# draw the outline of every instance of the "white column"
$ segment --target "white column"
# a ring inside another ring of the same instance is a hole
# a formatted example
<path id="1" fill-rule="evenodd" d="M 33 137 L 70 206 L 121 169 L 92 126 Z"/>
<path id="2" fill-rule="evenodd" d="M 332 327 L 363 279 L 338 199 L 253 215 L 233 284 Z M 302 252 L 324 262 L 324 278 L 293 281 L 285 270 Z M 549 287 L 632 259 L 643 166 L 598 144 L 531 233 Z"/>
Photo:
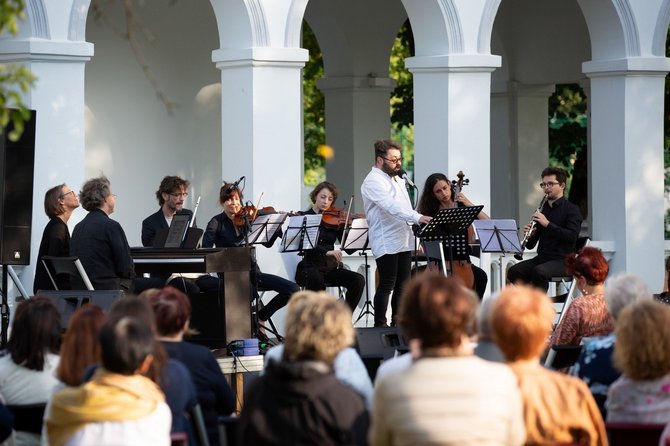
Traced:
<path id="1" fill-rule="evenodd" d="M 324 93 L 325 101 L 326 143 L 334 148 L 334 157 L 326 161 L 327 179 L 337 185 L 340 195 L 337 206 L 342 206 L 344 199 L 348 202 L 353 193 L 356 212 L 363 212 L 363 206 L 360 194 L 360 185 L 374 163 L 374 153 L 373 144 L 375 140 L 390 137 L 389 95 L 395 84 L 394 80 L 371 75 L 366 77 L 354 76 L 325 77 L 317 81 L 318 88 Z"/>
<path id="2" fill-rule="evenodd" d="M 492 216 L 499 218 L 515 218 L 521 227 L 529 220 L 532 213 L 537 207 L 542 197 L 542 191 L 539 186 L 541 170 L 548 166 L 548 98 L 554 91 L 554 85 L 529 86 L 510 81 L 505 92 L 492 93 L 492 121 L 491 158 L 492 167 L 491 174 L 492 189 L 491 194 L 491 204 Z M 494 187 L 505 184 L 513 187 Z"/>
<path id="3" fill-rule="evenodd" d="M 591 61 L 583 64 L 583 71 L 591 80 L 591 153 L 590 178 L 592 186 L 593 238 L 606 252 L 614 254 L 610 263 L 610 274 L 623 271 L 641 276 L 652 290 L 660 289 L 664 275 L 664 205 L 663 133 L 664 79 L 670 67 L 670 59 L 658 57 L 643 58 L 639 57 L 609 61 Z"/>
<path id="4" fill-rule="evenodd" d="M 38 77 L 35 86 L 24 99 L 29 107 L 36 110 L 36 129 L 32 227 L 31 260 L 30 266 L 23 268 L 20 277 L 26 289 L 32 293 L 34 271 L 39 246 L 43 230 L 48 220 L 44 212 L 44 194 L 48 188 L 64 182 L 69 184 L 74 190 L 78 190 L 84 180 L 85 155 L 84 84 L 85 63 L 93 56 L 93 45 L 82 41 L 73 42 L 47 41 L 40 39 L 28 39 L 24 40 L 10 40 L 0 42 L 0 63 L 15 63 L 25 65 Z M 70 222 L 70 231 L 84 212 L 80 211 L 74 215 Z"/>
<path id="5" fill-rule="evenodd" d="M 299 48 L 277 48 L 263 47 L 244 50 L 217 50 L 213 52 L 213 60 L 221 71 L 222 93 L 222 180 L 235 181 L 242 176 L 246 176 L 245 200 L 249 200 L 256 204 L 261 193 L 264 194 L 260 206 L 271 205 L 280 210 L 299 210 L 303 174 L 302 99 L 302 82 L 301 69 L 307 59 L 307 51 Z M 283 274 L 283 265 L 275 260 L 267 272 Z M 270 250 L 262 249 L 263 256 Z"/>

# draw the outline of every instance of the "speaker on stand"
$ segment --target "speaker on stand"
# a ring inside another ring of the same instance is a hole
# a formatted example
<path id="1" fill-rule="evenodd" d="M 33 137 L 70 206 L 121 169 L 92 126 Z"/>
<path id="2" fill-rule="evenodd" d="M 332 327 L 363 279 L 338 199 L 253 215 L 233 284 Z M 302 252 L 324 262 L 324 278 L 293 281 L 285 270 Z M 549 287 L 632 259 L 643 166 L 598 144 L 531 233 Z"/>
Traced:
<path id="1" fill-rule="evenodd" d="M 8 269 L 13 265 L 28 265 L 30 261 L 33 186 L 35 147 L 36 112 L 32 110 L 30 120 L 26 122 L 22 135 L 18 141 L 11 141 L 7 135 L 14 129 L 12 121 L 2 131 L 0 138 L 0 263 L 2 267 L 2 302 L 0 307 L 2 331 L 0 340 L 3 347 L 7 344 L 7 333 L 9 325 L 9 311 L 7 291 L 8 287 Z"/>

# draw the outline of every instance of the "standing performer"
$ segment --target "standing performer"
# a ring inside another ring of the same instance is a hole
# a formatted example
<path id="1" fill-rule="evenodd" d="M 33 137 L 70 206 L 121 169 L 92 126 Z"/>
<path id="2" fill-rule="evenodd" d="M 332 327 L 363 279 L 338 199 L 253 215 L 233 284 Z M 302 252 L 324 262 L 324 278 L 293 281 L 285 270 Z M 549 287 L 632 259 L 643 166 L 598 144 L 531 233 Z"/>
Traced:
<path id="1" fill-rule="evenodd" d="M 459 205 L 470 207 L 475 205 L 461 192 L 455 193 L 452 184 L 444 174 L 440 173 L 433 173 L 426 180 L 418 206 L 418 211 L 422 214 L 434 217 L 438 210 L 453 208 Z M 474 277 L 474 288 L 481 300 L 486 290 L 488 279 L 485 271 L 478 267 L 472 264 L 467 259 L 467 263 L 471 269 Z M 477 215 L 477 219 L 488 220 L 489 216 L 482 211 Z"/>
<path id="2" fill-rule="evenodd" d="M 574 253 L 582 219 L 579 207 L 564 198 L 564 190 L 566 186 L 567 177 L 564 170 L 556 167 L 548 167 L 542 170 L 540 187 L 542 187 L 547 198 L 544 206 L 533 214 L 531 222 L 523 228 L 526 235 L 530 230 L 533 221 L 535 229 L 528 239 L 526 247 L 531 249 L 539 242 L 536 257 L 518 263 L 510 268 L 508 272 L 508 280 L 515 284 L 531 284 L 545 292 L 548 288 L 548 282 L 552 276 L 566 276 L 565 259 L 568 254 Z"/>
<path id="3" fill-rule="evenodd" d="M 44 203 L 45 212 L 50 219 L 44 230 L 38 253 L 33 291 L 36 295 L 39 290 L 51 290 L 55 289 L 41 260 L 45 256 L 65 257 L 70 255 L 70 235 L 67 223 L 73 211 L 80 206 L 76 192 L 64 184 L 50 188 L 46 193 Z M 53 278 L 60 289 L 71 289 L 69 277 L 58 276 Z"/>
<path id="4" fill-rule="evenodd" d="M 221 187 L 219 201 L 223 208 L 223 212 L 213 217 L 209 222 L 204 234 L 202 244 L 203 248 L 218 247 L 232 247 L 244 245 L 247 230 L 245 222 L 238 226 L 234 223 L 242 208 L 241 201 L 242 195 L 237 186 L 227 182 Z M 261 272 L 257 265 L 255 265 L 255 276 L 256 280 L 252 282 L 254 295 L 258 298 L 258 288 L 275 291 L 277 295 L 263 308 L 258 312 L 258 317 L 261 322 L 267 321 L 275 312 L 286 305 L 291 295 L 299 290 L 298 284 L 278 276 Z M 211 291 L 222 289 L 221 279 L 210 276 L 201 276 L 196 283 L 201 289 Z"/>
<path id="5" fill-rule="evenodd" d="M 369 226 L 369 239 L 379 275 L 379 283 L 374 297 L 375 317 L 375 326 L 386 326 L 386 314 L 390 292 L 393 292 L 392 303 L 392 325 L 394 325 L 404 282 L 410 277 L 411 267 L 411 225 L 427 223 L 432 219 L 413 210 L 405 184 L 405 180 L 399 177 L 402 162 L 401 145 L 389 140 L 379 140 L 374 143 L 375 155 L 375 164 L 365 179 L 361 187 L 366 216 Z"/>
<path id="6" fill-rule="evenodd" d="M 342 229 L 338 229 L 337 224 L 333 227 L 329 226 L 322 220 L 319 230 L 319 235 L 315 249 L 305 251 L 304 259 L 297 266 L 295 280 L 300 285 L 314 291 L 324 290 L 326 283 L 336 286 L 342 286 L 347 289 L 346 301 L 352 311 L 356 308 L 364 290 L 365 279 L 361 274 L 341 268 L 342 256 L 342 251 L 334 248 L 335 241 L 342 238 L 343 233 Z M 337 187 L 329 182 L 320 182 L 310 194 L 313 205 L 305 214 L 318 214 L 330 210 L 338 195 Z"/>

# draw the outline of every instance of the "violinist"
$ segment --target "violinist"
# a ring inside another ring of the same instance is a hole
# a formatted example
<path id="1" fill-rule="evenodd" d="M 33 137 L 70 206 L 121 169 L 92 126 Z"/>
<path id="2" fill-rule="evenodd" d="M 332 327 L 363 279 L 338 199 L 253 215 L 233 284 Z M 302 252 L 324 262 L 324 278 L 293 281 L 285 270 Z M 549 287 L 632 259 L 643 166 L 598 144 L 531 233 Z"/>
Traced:
<path id="1" fill-rule="evenodd" d="M 241 212 L 243 208 L 241 203 L 242 197 L 241 191 L 234 184 L 225 182 L 220 190 L 219 203 L 223 208 L 223 212 L 213 217 L 209 222 L 203 236 L 202 246 L 206 248 L 217 247 L 233 247 L 245 245 L 245 237 L 248 230 L 242 217 L 242 225 L 235 225 L 235 221 L 239 222 Z M 299 290 L 298 284 L 278 276 L 261 272 L 256 264 L 255 269 L 255 283 L 252 283 L 254 296 L 258 299 L 258 288 L 275 291 L 277 295 L 263 308 L 259 311 L 258 316 L 260 322 L 265 322 L 278 310 L 286 305 L 291 295 Z M 201 289 L 210 291 L 221 290 L 223 286 L 219 279 L 211 276 L 202 276 L 197 282 Z"/>
<path id="2" fill-rule="evenodd" d="M 342 238 L 344 228 L 340 226 L 340 215 L 346 220 L 346 212 L 332 207 L 338 195 L 337 187 L 329 182 L 320 182 L 310 194 L 312 205 L 304 214 L 311 215 L 325 213 L 319 229 L 319 234 L 315 249 L 305 251 L 304 258 L 298 265 L 295 278 L 297 283 L 313 291 L 325 290 L 325 284 L 345 287 L 347 290 L 345 298 L 352 311 L 356 308 L 364 290 L 365 279 L 361 274 L 342 268 L 342 251 L 334 247 L 335 241 Z M 328 224 L 328 217 L 334 217 L 334 224 Z M 342 220 L 342 226 L 346 223 Z"/>
<path id="3" fill-rule="evenodd" d="M 439 210 L 444 209 L 453 208 L 459 206 L 471 207 L 475 205 L 461 192 L 454 194 L 454 188 L 448 178 L 443 173 L 432 173 L 426 180 L 418 206 L 418 211 L 425 215 L 434 216 Z M 485 271 L 478 267 L 472 264 L 467 259 L 467 263 L 471 269 L 474 280 L 474 288 L 481 300 L 486 290 L 488 279 Z M 491 219 L 485 212 L 481 211 L 476 218 L 486 220 Z"/>

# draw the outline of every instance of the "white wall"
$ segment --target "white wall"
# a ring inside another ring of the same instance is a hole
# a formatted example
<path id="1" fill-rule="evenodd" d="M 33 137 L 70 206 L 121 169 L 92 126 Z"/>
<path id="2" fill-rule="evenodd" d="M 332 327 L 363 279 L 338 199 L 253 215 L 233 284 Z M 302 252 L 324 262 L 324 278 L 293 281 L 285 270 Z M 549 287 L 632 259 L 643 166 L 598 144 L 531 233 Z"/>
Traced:
<path id="1" fill-rule="evenodd" d="M 202 196 L 197 218 L 200 227 L 204 227 L 209 219 L 220 210 L 217 201 L 221 178 L 220 72 L 211 61 L 211 51 L 218 47 L 218 36 L 212 9 L 208 0 L 191 0 L 176 2 L 135 2 L 137 15 L 156 40 L 150 45 L 138 31 L 137 36 L 147 61 L 163 93 L 177 105 L 172 114 L 168 113 L 145 76 L 127 41 L 114 32 L 108 23 L 96 23 L 89 13 L 86 39 L 95 45 L 95 55 L 86 68 L 86 178 L 97 176 L 102 172 L 110 178 L 114 192 L 118 195 L 116 210 L 112 217 L 122 224 L 131 246 L 140 245 L 141 220 L 159 208 L 154 194 L 164 175 L 178 175 L 192 181 L 186 207 L 193 209 L 198 195 Z M 100 2 L 115 25 L 123 30 L 124 22 L 117 3 Z"/>

